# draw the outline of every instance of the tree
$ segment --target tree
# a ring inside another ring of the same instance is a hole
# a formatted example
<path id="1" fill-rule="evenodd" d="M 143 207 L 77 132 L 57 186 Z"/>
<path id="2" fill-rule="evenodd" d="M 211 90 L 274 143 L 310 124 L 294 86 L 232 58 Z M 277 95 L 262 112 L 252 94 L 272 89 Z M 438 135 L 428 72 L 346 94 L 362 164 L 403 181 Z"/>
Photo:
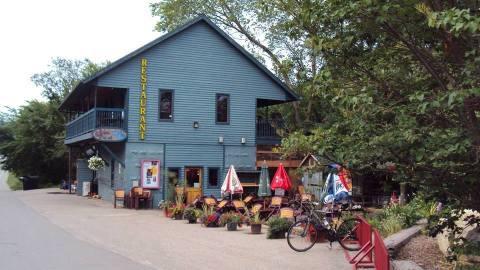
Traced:
<path id="1" fill-rule="evenodd" d="M 32 80 L 38 86 L 43 88 L 42 94 L 48 101 L 41 101 L 33 100 L 17 109 L 13 109 L 2 115 L 3 123 L 0 127 L 0 154 L 3 158 L 1 162 L 4 169 L 11 171 L 18 175 L 39 175 L 42 186 L 49 183 L 57 183 L 64 178 L 67 171 L 66 150 L 64 143 L 66 118 L 58 109 L 59 104 L 70 91 L 83 79 L 100 70 L 101 66 L 93 63 L 88 59 L 81 61 L 58 58 L 52 60 L 51 70 L 46 72 L 33 75 Z"/>
<path id="2" fill-rule="evenodd" d="M 69 92 L 82 80 L 92 75 L 108 64 L 109 63 L 97 64 L 88 59 L 80 60 L 72 60 L 57 57 L 52 60 L 49 71 L 35 74 L 31 77 L 32 82 L 37 86 L 42 88 L 42 95 L 50 101 L 60 104 Z"/>
<path id="3" fill-rule="evenodd" d="M 437 198 L 444 198 L 462 208 L 480 209 L 479 161 L 480 151 L 480 50 L 480 24 L 478 1 L 374 1 L 370 0 L 352 1 L 325 0 L 321 1 L 267 0 L 243 1 L 204 0 L 200 1 L 171 0 L 152 4 L 152 14 L 159 17 L 158 30 L 167 30 L 200 13 L 205 14 L 239 40 L 246 41 L 251 47 L 266 56 L 281 79 L 303 97 L 302 102 L 291 107 L 283 106 L 280 110 L 290 117 L 291 129 L 296 131 L 281 143 L 285 152 L 317 153 L 332 161 L 343 165 L 358 175 L 367 172 L 392 174 L 394 180 L 407 182 Z"/>

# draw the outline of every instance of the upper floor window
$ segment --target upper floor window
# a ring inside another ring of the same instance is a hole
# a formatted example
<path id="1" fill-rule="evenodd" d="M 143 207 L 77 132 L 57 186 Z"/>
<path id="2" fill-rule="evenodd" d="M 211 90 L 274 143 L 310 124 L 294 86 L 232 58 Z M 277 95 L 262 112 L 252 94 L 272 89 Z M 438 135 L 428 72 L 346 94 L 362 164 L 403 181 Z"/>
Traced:
<path id="1" fill-rule="evenodd" d="M 229 95 L 227 94 L 217 94 L 216 97 L 216 122 L 219 123 L 228 124 L 229 122 Z"/>
<path id="2" fill-rule="evenodd" d="M 159 106 L 160 116 L 160 120 L 173 120 L 173 91 L 171 90 L 160 90 L 160 102 Z"/>

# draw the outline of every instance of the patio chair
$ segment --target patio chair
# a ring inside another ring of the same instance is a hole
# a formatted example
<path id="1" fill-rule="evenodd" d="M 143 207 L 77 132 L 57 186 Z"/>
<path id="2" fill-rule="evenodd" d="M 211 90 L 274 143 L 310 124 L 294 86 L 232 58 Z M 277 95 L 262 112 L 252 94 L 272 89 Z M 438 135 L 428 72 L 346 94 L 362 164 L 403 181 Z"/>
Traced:
<path id="1" fill-rule="evenodd" d="M 293 221 L 295 221 L 295 219 L 294 210 L 292 208 L 288 207 L 284 207 L 279 210 L 279 214 L 280 218 L 284 218 L 289 219 Z"/>
<path id="2" fill-rule="evenodd" d="M 304 195 L 305 193 L 305 187 L 303 185 L 299 185 L 298 188 L 298 192 L 300 195 Z"/>
<path id="3" fill-rule="evenodd" d="M 244 205 L 248 205 L 252 203 L 253 203 L 254 196 L 250 195 L 249 195 L 243 199 L 243 202 L 246 204 Z"/>
<path id="4" fill-rule="evenodd" d="M 225 210 L 229 210 L 227 209 L 228 207 L 229 201 L 224 199 L 225 200 L 220 201 L 216 206 L 216 211 L 219 212 L 223 212 Z"/>
<path id="5" fill-rule="evenodd" d="M 301 197 L 301 201 L 303 202 L 308 201 L 312 201 L 313 199 L 313 195 L 311 194 L 302 194 Z"/>
<path id="6" fill-rule="evenodd" d="M 152 209 L 153 207 L 153 195 L 151 191 L 149 190 L 143 190 L 143 192 L 141 196 L 139 198 L 139 202 L 141 206 L 142 204 L 144 208 L 149 209 L 149 208 Z"/>
<path id="7" fill-rule="evenodd" d="M 125 209 L 126 204 L 125 195 L 125 191 L 122 189 L 116 189 L 114 192 L 114 208 L 118 207 L 117 206 L 117 201 L 121 201 L 123 202 L 123 206 Z"/>
<path id="8" fill-rule="evenodd" d="M 211 197 L 205 197 L 203 200 L 203 204 L 205 204 L 209 207 L 215 207 L 217 204 L 217 202 L 215 198 Z"/>
<path id="9" fill-rule="evenodd" d="M 269 212 L 266 218 L 267 219 L 274 215 L 278 215 L 279 212 L 282 206 L 282 197 L 278 196 L 273 196 L 275 197 L 272 197 L 270 205 L 269 204 L 268 209 L 264 210 L 267 212 L 267 211 Z"/>
<path id="10" fill-rule="evenodd" d="M 232 203 L 233 207 L 234 207 L 236 212 L 243 214 L 247 211 L 245 211 L 246 206 L 245 202 L 240 200 L 233 200 Z"/>

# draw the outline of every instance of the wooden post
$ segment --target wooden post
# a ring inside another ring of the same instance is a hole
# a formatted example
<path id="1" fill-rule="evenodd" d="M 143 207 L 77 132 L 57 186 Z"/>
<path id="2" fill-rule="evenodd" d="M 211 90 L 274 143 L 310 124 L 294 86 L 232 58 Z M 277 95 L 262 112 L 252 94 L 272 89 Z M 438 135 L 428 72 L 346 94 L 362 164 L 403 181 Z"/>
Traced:
<path id="1" fill-rule="evenodd" d="M 401 182 L 400 185 L 400 190 L 399 203 L 400 205 L 404 205 L 406 202 L 406 184 L 408 183 L 404 182 Z"/>
<path id="2" fill-rule="evenodd" d="M 72 191 L 71 184 L 72 186 L 71 169 L 71 148 L 69 145 L 68 150 L 68 177 L 69 189 L 69 193 L 70 195 Z"/>

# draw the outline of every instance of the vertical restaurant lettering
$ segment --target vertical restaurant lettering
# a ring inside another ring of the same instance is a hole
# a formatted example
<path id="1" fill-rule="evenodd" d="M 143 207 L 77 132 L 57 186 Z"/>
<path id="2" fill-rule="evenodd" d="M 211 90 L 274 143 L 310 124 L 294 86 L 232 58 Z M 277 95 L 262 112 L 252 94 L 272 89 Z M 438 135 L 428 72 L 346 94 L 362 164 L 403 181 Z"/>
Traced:
<path id="1" fill-rule="evenodd" d="M 140 141 L 145 139 L 146 127 L 146 108 L 147 96 L 146 92 L 147 86 L 147 59 L 143 58 L 142 57 L 141 61 L 140 84 L 141 88 L 139 114 L 139 137 Z"/>

